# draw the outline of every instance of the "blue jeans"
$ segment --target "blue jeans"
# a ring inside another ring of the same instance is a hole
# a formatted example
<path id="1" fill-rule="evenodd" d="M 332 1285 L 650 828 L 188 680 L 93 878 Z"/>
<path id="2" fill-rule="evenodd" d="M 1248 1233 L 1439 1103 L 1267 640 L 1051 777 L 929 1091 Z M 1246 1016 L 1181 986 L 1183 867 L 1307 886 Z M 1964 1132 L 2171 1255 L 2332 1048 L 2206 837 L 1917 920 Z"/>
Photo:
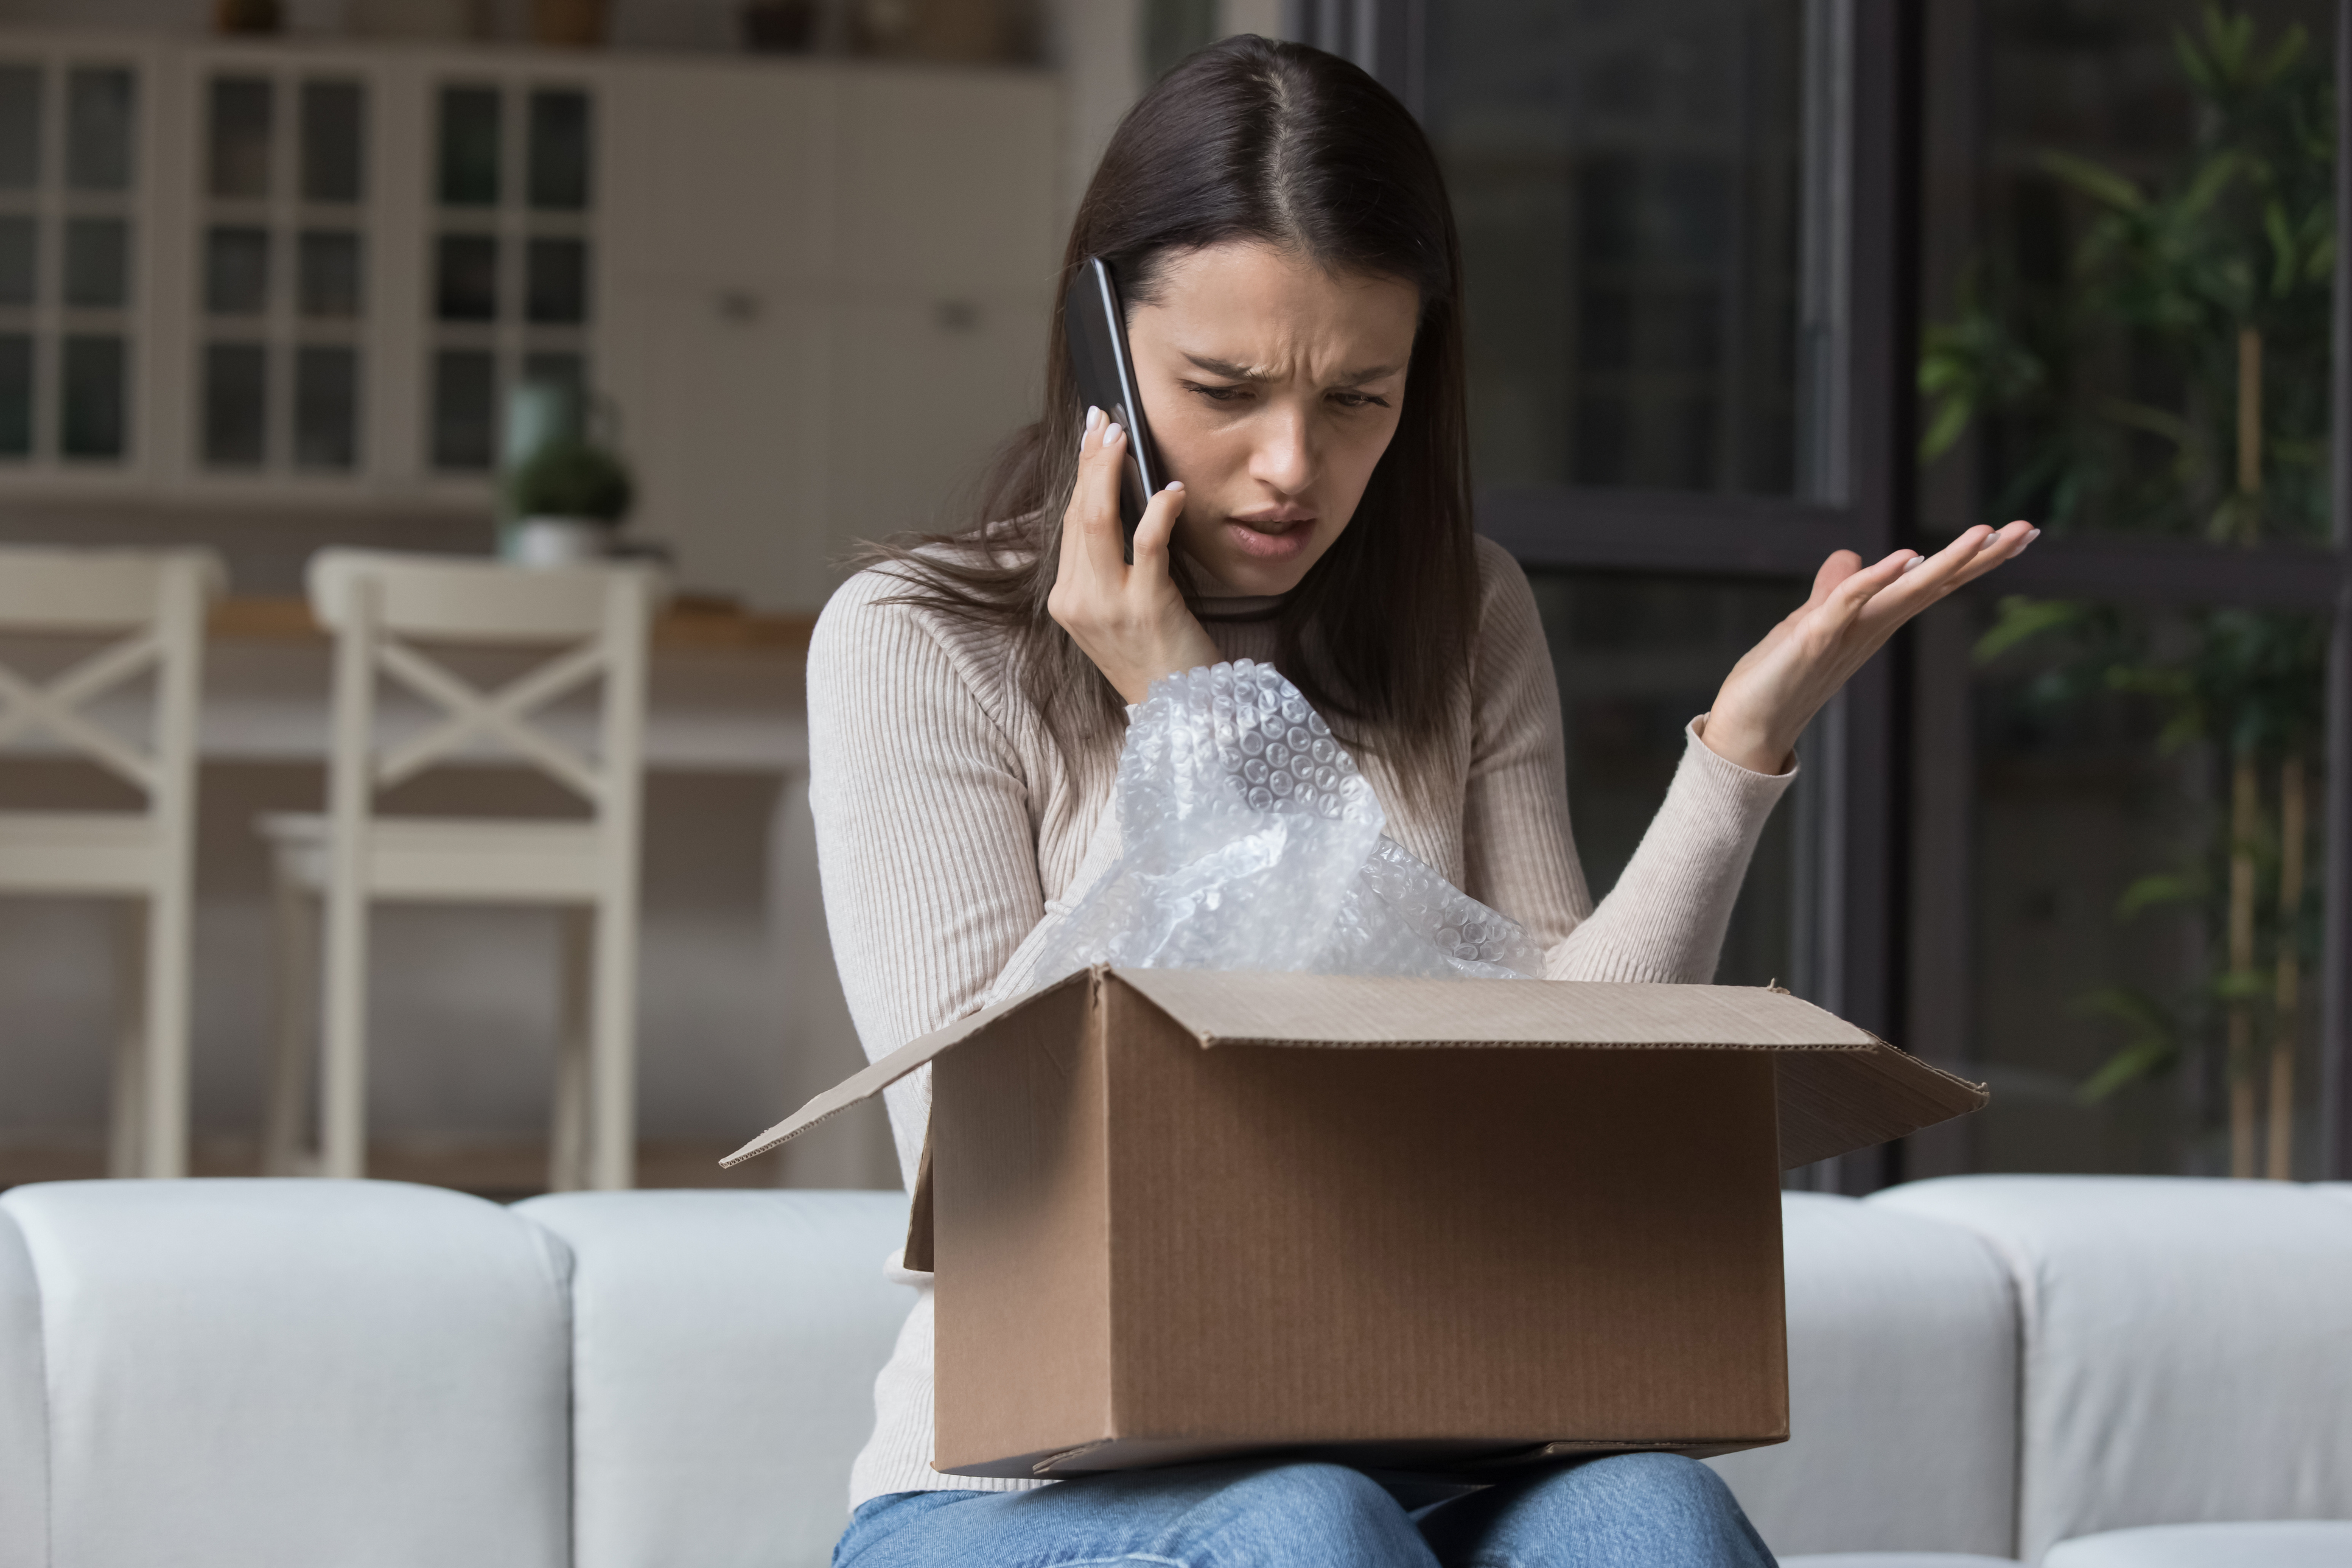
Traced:
<path id="1" fill-rule="evenodd" d="M 834 1568 L 1059 1568 L 1131 1563 L 1182 1568 L 1773 1568 L 1773 1559 L 1722 1481 L 1704 1466 L 1675 1455 L 1617 1455 L 1559 1468 L 1413 1510 L 1364 1473 L 1332 1464 L 1275 1461 L 1198 1466 L 1090 1477 L 1024 1492 L 929 1491 L 889 1494 L 862 1505 L 835 1552 Z"/>

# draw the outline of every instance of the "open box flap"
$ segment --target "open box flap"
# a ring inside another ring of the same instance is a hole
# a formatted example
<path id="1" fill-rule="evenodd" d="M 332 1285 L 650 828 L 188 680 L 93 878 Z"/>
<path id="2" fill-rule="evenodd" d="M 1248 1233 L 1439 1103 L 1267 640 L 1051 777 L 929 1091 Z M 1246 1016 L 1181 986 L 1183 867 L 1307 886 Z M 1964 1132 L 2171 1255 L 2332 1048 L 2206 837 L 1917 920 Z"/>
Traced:
<path id="1" fill-rule="evenodd" d="M 877 1060 L 814 1098 L 719 1162 L 728 1168 L 768 1152 L 882 1090 L 999 1019 L 1015 1014 L 1049 996 L 1094 978 L 1088 972 L 1077 972 L 1055 984 L 980 1010 L 920 1037 Z"/>
<path id="2" fill-rule="evenodd" d="M 1592 982 L 1494 981 L 1467 985 L 1456 981 L 1170 970 L 1119 970 L 1115 976 L 1194 1035 L 1203 1047 L 1422 1047 L 1524 1046 L 1551 1048 L 1763 1050 L 1775 1053 L 1781 1166 L 1788 1170 L 1884 1142 L 1981 1108 L 1990 1099 L 1984 1089 L 1898 1050 L 1868 1032 L 1791 994 L 1769 988 Z"/>
<path id="3" fill-rule="evenodd" d="M 1261 1046 L 1423 1047 L 1527 1046 L 1551 1047 L 1710 1047 L 1866 1050 L 1878 1043 L 1874 1036 L 1788 993 L 1756 987 L 1525 980 L 1485 981 L 1160 969 L 1110 972 L 1207 1046 Z"/>
<path id="4" fill-rule="evenodd" d="M 997 1021 L 1077 984 L 1118 984 L 1131 989 L 1210 1047 L 1255 1047 L 1421 1048 L 1525 1047 L 1532 1048 L 1760 1050 L 1777 1055 L 1781 1164 L 1786 1169 L 1876 1144 L 1983 1107 L 1986 1091 L 1892 1047 L 1871 1034 L 1783 991 L 1752 987 L 1581 982 L 1441 980 L 1217 971 L 1097 969 L 986 1009 L 919 1038 L 819 1095 L 722 1162 L 729 1166 L 770 1150 L 880 1090 Z"/>

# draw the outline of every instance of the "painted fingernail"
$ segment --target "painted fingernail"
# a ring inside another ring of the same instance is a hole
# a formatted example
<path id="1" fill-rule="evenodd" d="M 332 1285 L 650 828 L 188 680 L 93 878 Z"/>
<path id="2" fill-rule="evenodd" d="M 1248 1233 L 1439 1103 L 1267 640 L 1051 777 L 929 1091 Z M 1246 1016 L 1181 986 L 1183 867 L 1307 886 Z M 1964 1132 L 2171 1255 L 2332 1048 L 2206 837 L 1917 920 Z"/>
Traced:
<path id="1" fill-rule="evenodd" d="M 1926 558 L 1922 556 L 1915 555 L 1901 567 L 1902 574 L 1906 574 L 1923 564 Z"/>
<path id="2" fill-rule="evenodd" d="M 2027 542 L 2030 543 L 2041 537 L 2042 531 L 2037 527 L 2032 529 L 2027 537 Z"/>
<path id="3" fill-rule="evenodd" d="M 1087 411 L 1087 428 L 1090 431 L 1102 422 L 1104 416 L 1102 411 L 1098 406 L 1089 405 Z"/>
<path id="4" fill-rule="evenodd" d="M 1164 488 L 1165 491 L 1181 492 L 1184 488 L 1181 480 L 1171 480 Z"/>
<path id="5" fill-rule="evenodd" d="M 1121 429 L 1115 422 L 1105 426 L 1100 444 L 1107 447 L 1116 442 L 1121 437 Z"/>

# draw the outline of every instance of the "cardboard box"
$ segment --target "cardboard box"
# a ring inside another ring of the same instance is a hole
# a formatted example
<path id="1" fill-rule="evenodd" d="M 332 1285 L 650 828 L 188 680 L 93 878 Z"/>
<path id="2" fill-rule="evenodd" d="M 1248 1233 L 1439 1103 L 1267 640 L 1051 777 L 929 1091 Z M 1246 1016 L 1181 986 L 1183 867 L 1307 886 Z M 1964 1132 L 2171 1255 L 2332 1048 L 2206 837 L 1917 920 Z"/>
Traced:
<path id="1" fill-rule="evenodd" d="M 907 1262 L 937 1271 L 936 1468 L 977 1476 L 1064 1476 L 1281 1449 L 1388 1468 L 1479 1470 L 1582 1452 L 1659 1448 L 1706 1456 L 1788 1436 L 1778 1173 L 1978 1109 L 1986 1094 L 1782 992 L 1748 988 L 1498 981 L 1462 982 L 1162 970 L 1095 970 L 914 1041 L 815 1100 L 730 1159 L 771 1148 L 927 1063 L 933 1068 L 931 1132 L 913 1210 Z"/>

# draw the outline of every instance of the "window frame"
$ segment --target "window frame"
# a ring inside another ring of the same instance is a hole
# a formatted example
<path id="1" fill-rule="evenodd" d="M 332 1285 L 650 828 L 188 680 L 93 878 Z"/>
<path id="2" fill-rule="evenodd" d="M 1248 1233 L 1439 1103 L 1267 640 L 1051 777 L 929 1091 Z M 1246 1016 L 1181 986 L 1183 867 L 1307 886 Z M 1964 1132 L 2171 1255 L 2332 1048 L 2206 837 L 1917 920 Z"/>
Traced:
<path id="1" fill-rule="evenodd" d="M 1836 502 L 1580 488 L 1481 489 L 1478 527 L 1531 569 L 1810 577 L 1832 549 L 1854 548 L 1868 560 L 1905 545 L 1922 545 L 1915 458 L 1923 160 L 1924 7 L 1813 0 L 1812 12 L 1832 25 L 1832 79 L 1809 89 L 1825 132 L 1842 232 L 1830 258 L 1841 338 L 1826 437 L 1836 459 L 1823 487 Z M 1966 1033 L 1934 1016 L 1966 980 L 1966 943 L 1935 940 L 1934 900 L 1966 897 L 1966 795 L 1933 792 L 1932 771 L 1953 762 L 1919 721 L 1954 654 L 1925 616 L 1865 667 L 1810 731 L 1801 752 L 1821 790 L 1809 873 L 1819 891 L 1800 940 L 1820 956 L 1801 990 L 1825 1007 L 1896 1042 L 1953 1040 L 1966 1053 Z M 2328 668 L 2321 1032 L 2322 1173 L 2352 1180 L 2352 247 L 2337 247 L 2332 370 L 2333 548 L 2277 544 L 2234 550 L 2174 541 L 2050 537 L 1974 594 L 2093 595 L 2116 604 L 2173 608 L 2227 605 L 2333 615 Z M 1286 34 L 1352 58 L 1423 111 L 1428 0 L 1287 0 Z M 1824 1163 L 1807 1184 L 1858 1194 L 1936 1168 L 1935 1149 L 1899 1143 Z M 2337 100 L 2352 104 L 2352 0 L 2337 0 Z M 2352 113 L 2337 124 L 2337 214 L 2352 213 Z"/>

